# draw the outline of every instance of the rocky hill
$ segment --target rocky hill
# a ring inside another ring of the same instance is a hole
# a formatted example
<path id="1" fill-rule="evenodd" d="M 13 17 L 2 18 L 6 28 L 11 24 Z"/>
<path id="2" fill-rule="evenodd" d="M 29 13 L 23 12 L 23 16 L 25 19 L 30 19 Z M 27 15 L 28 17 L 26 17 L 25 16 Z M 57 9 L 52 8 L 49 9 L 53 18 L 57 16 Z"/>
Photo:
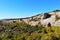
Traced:
<path id="1" fill-rule="evenodd" d="M 24 18 L 11 19 L 4 19 L 2 22 L 10 23 L 8 22 L 12 23 L 15 22 L 19 22 L 23 21 L 28 24 L 32 26 L 37 26 L 35 25 L 40 24 L 46 27 L 48 26 L 60 26 L 60 10 L 53 10 L 55 11 L 45 13 L 39 14 L 35 16 Z M 50 24 L 51 25 L 49 25 L 49 24 Z"/>
<path id="2" fill-rule="evenodd" d="M 31 17 L 23 18 L 18 18 L 10 19 L 6 19 L 0 20 L 0 40 L 60 40 L 60 10 L 55 10 L 55 11 L 44 13 L 36 15 Z"/>

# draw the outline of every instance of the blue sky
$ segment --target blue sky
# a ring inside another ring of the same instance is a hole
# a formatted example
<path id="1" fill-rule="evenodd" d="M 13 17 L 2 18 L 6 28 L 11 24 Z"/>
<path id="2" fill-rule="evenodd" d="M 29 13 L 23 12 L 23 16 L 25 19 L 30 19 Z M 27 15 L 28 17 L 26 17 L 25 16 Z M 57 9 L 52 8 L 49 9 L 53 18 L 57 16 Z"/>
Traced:
<path id="1" fill-rule="evenodd" d="M 60 0 L 0 0 L 0 19 L 11 18 L 17 18 L 26 17 L 33 16 L 40 13 L 54 11 L 52 10 L 60 9 Z"/>

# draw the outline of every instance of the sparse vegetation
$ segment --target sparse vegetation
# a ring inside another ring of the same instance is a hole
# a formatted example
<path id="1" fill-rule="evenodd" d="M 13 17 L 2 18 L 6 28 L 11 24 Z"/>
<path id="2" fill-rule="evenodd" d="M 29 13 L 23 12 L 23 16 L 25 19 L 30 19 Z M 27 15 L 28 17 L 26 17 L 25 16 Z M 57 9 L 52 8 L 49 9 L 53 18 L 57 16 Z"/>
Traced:
<path id="1" fill-rule="evenodd" d="M 55 26 L 45 28 L 40 25 L 39 24 L 35 26 L 31 26 L 27 24 L 24 22 L 18 22 L 14 23 L 10 23 L 6 25 L 5 22 L 2 26 L 1 23 L 0 24 L 1 25 L 0 28 L 0 40 L 60 40 L 60 28 Z"/>

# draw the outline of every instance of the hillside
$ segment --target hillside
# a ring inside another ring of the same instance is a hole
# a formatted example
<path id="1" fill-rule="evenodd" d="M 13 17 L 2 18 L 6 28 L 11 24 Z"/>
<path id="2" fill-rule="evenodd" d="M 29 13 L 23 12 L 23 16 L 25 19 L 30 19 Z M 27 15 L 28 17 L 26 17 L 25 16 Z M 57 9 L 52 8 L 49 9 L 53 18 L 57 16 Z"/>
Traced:
<path id="1" fill-rule="evenodd" d="M 36 15 L 31 17 L 23 18 L 18 18 L 10 19 L 6 19 L 0 20 L 0 40 L 60 40 L 60 10 L 55 10 L 55 11 L 44 13 Z"/>
<path id="2" fill-rule="evenodd" d="M 31 17 L 21 18 L 9 19 L 5 19 L 1 22 L 9 23 L 9 22 L 11 23 L 15 22 L 19 22 L 23 21 L 28 24 L 32 26 L 35 26 L 40 23 L 42 26 L 46 26 L 47 27 L 50 22 L 51 26 L 60 26 L 60 10 L 56 10 L 51 12 L 39 14 Z M 57 23 L 58 23 L 58 24 L 57 25 Z"/>

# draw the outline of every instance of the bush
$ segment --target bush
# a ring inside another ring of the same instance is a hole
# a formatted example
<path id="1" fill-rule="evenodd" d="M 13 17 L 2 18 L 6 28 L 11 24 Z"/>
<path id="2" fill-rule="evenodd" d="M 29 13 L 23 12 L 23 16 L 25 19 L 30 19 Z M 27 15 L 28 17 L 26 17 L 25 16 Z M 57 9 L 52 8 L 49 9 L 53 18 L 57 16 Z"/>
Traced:
<path id="1" fill-rule="evenodd" d="M 49 27 L 43 28 L 45 27 L 43 27 L 39 24 L 35 26 L 32 26 L 28 25 L 24 22 L 15 22 L 17 23 L 13 23 L 9 24 L 11 23 L 7 24 L 6 25 L 8 26 L 4 26 L 4 27 L 4 28 L 1 32 L 0 30 L 0 40 L 60 40 L 60 27 L 55 26 Z M 5 35 L 3 37 L 2 34 L 5 33 Z M 3 26 L 1 26 L 2 28 Z"/>

